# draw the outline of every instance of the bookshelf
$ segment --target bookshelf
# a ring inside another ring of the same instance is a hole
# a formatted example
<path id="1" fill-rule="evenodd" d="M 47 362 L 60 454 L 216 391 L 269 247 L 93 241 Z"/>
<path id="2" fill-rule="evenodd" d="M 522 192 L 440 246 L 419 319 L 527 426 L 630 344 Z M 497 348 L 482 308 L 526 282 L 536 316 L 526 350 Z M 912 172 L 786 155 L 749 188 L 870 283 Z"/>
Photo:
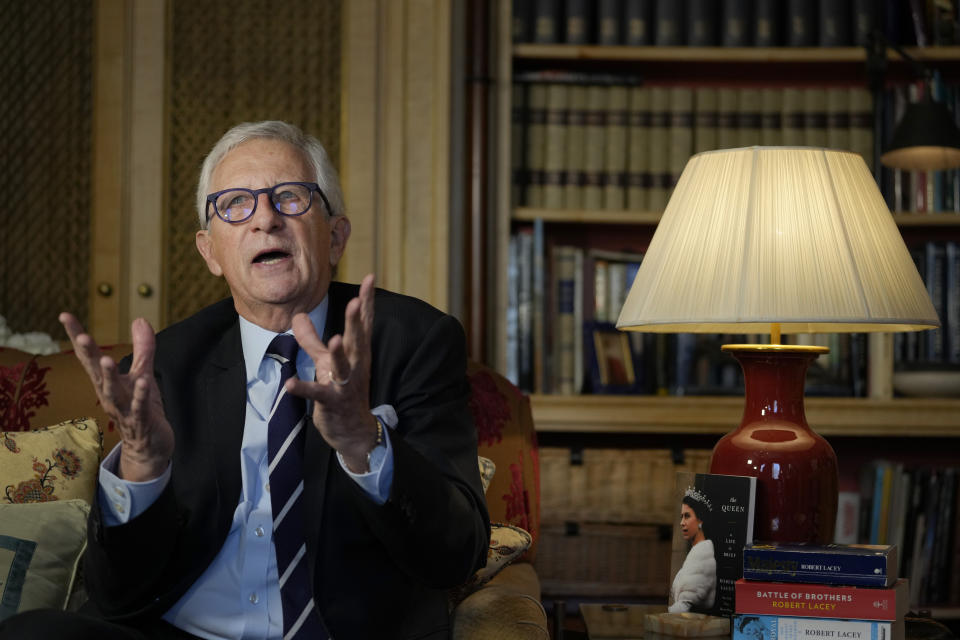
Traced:
<path id="1" fill-rule="evenodd" d="M 510 236 L 520 228 L 538 227 L 548 242 L 613 249 L 608 240 L 618 237 L 642 252 L 660 219 L 661 211 L 646 209 L 590 209 L 517 206 L 514 201 L 512 153 L 514 77 L 545 70 L 582 74 L 608 74 L 638 77 L 651 85 L 748 86 L 785 85 L 784 77 L 800 86 L 867 87 L 866 53 L 862 47 L 712 47 L 618 46 L 512 43 L 511 0 L 499 0 L 497 22 L 494 140 L 495 220 L 492 234 L 494 283 L 489 294 L 494 350 L 488 357 L 505 372 Z M 583 473 L 571 459 L 588 451 L 659 449 L 668 458 L 680 449 L 708 447 L 741 421 L 743 395 L 695 396 L 531 393 L 533 416 L 542 446 L 569 449 L 571 474 Z M 869 338 L 868 369 L 871 380 L 869 397 L 806 397 L 805 406 L 809 424 L 833 443 L 840 457 L 842 482 L 877 457 L 913 456 L 916 461 L 931 458 L 955 466 L 960 433 L 960 398 L 895 398 L 892 387 L 894 337 L 875 333 Z M 541 547 L 559 565 L 603 564 L 604 553 L 629 539 L 627 549 L 640 545 L 651 558 L 660 548 L 636 527 L 582 522 L 580 539 L 564 538 L 564 525 L 544 513 Z M 550 573 L 547 560 L 539 567 L 546 597 L 618 595 L 661 598 L 667 579 L 663 576 L 632 576 L 619 583 L 595 576 L 619 574 L 615 569 L 590 571 L 577 578 Z M 894 218 L 909 246 L 930 242 L 960 242 L 960 214 L 895 213 Z M 906 47 L 915 59 L 931 63 L 953 81 L 960 79 L 960 46 Z M 906 84 L 911 67 L 892 49 L 888 51 L 888 80 Z M 960 617 L 960 601 L 930 607 L 938 617 Z M 590 486 L 589 474 L 582 491 L 604 491 L 607 485 Z"/>
<path id="2" fill-rule="evenodd" d="M 560 235 L 590 234 L 590 228 L 608 226 L 612 233 L 634 235 L 648 240 L 661 216 L 659 211 L 555 209 L 513 206 L 511 199 L 511 121 L 513 72 L 519 69 L 585 69 L 597 73 L 629 63 L 634 72 L 655 79 L 664 68 L 671 74 L 685 73 L 684 80 L 697 83 L 703 76 L 702 65 L 707 64 L 712 70 L 726 66 L 740 71 L 745 64 L 756 70 L 761 82 L 797 64 L 814 67 L 833 82 L 865 84 L 865 50 L 861 47 L 709 47 L 619 46 L 511 43 L 510 2 L 501 0 L 498 28 L 497 93 L 497 191 L 496 272 L 494 360 L 502 371 L 505 367 L 505 329 L 508 256 L 506 249 L 511 231 L 519 225 L 541 223 L 550 235 L 552 229 L 562 229 Z M 533 394 L 533 404 L 539 430 L 580 431 L 629 431 L 631 423 L 639 433 L 658 427 L 642 416 L 668 411 L 678 416 L 660 431 L 675 431 L 682 424 L 706 433 L 723 433 L 740 419 L 737 398 L 622 396 L 605 396 Z M 960 400 L 893 399 L 891 389 L 892 367 L 880 370 L 873 366 L 870 375 L 880 373 L 887 378 L 875 386 L 887 390 L 876 398 L 807 398 L 811 421 L 823 433 L 867 435 L 898 436 L 900 426 L 911 426 L 911 433 L 960 437 Z M 948 214 L 897 213 L 894 217 L 906 236 L 923 238 L 960 237 L 960 215 Z M 938 63 L 942 67 L 960 71 L 960 46 L 908 47 L 907 52 L 918 60 Z M 862 416 L 862 429 L 847 421 L 827 417 L 844 403 Z M 902 59 L 892 48 L 887 53 L 894 74 Z M 702 409 L 701 405 L 714 407 L 726 415 L 722 420 Z M 879 433 L 869 431 L 868 424 L 875 424 Z M 814 418 L 821 412 L 827 421 Z"/>
<path id="3" fill-rule="evenodd" d="M 534 421 L 538 431 L 550 433 L 607 434 L 680 434 L 723 435 L 740 422 L 743 411 L 743 397 L 723 397 L 697 396 L 554 395 L 532 394 L 531 401 Z M 931 399 L 902 398 L 883 400 L 864 398 L 807 398 L 805 402 L 806 415 L 809 423 L 820 435 L 866 438 L 898 438 L 906 434 L 918 438 L 960 437 L 960 401 L 952 399 Z"/>

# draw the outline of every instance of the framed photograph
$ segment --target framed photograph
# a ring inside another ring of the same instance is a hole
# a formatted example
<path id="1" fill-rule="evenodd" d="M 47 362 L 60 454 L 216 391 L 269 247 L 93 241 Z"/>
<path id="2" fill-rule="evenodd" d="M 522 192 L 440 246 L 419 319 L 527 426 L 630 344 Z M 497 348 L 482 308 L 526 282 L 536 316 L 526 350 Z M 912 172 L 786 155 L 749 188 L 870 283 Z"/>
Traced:
<path id="1" fill-rule="evenodd" d="M 593 393 L 638 393 L 642 387 L 636 355 L 633 351 L 627 334 L 616 329 L 615 325 L 608 323 L 588 323 L 585 327 L 585 349 L 590 370 L 591 389 Z"/>

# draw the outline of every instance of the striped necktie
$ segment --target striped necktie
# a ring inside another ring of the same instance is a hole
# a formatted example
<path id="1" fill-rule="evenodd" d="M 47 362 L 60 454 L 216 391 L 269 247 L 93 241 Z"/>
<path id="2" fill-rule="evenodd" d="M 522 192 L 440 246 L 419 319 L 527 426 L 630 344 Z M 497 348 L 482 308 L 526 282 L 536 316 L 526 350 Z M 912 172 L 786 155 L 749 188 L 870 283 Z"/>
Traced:
<path id="1" fill-rule="evenodd" d="M 280 383 L 268 422 L 269 483 L 273 518 L 273 539 L 276 556 L 283 615 L 283 640 L 316 640 L 328 638 L 313 600 L 306 558 L 301 497 L 303 485 L 302 467 L 307 413 L 305 399 L 286 393 L 284 386 L 286 380 L 296 376 L 296 358 L 299 347 L 293 336 L 281 333 L 275 337 L 268 347 L 266 356 L 277 360 L 281 366 Z"/>

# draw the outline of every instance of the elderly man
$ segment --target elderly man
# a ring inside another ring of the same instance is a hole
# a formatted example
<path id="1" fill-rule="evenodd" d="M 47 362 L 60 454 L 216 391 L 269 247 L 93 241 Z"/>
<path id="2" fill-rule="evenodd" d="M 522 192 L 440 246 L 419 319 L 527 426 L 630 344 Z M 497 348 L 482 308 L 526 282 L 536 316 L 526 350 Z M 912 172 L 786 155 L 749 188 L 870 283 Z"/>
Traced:
<path id="1" fill-rule="evenodd" d="M 371 275 L 358 287 L 330 281 L 351 233 L 336 175 L 320 143 L 287 123 L 263 122 L 239 125 L 225 134 L 205 160 L 199 181 L 197 246 L 212 274 L 226 278 L 232 296 L 157 334 L 142 318 L 132 323 L 133 358 L 117 367 L 68 313 L 60 317 L 105 409 L 116 420 L 123 440 L 102 463 L 97 501 L 91 514 L 85 568 L 94 616 L 42 613 L 14 616 L 0 637 L 115 638 L 441 638 L 449 636 L 446 590 L 463 582 L 485 561 L 489 525 L 477 468 L 475 431 L 467 407 L 464 336 L 458 321 L 415 299 L 375 289 Z"/>

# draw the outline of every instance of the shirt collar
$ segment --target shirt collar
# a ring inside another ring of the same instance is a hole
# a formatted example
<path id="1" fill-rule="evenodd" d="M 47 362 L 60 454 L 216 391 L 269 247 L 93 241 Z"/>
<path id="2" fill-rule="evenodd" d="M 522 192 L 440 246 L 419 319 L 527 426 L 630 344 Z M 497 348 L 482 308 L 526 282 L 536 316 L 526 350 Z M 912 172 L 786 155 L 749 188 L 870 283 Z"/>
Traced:
<path id="1" fill-rule="evenodd" d="M 242 347 L 245 366 L 247 384 L 258 378 L 260 365 L 265 355 L 267 348 L 277 333 L 266 329 L 240 316 L 239 319 Z M 329 303 L 329 296 L 325 296 L 323 300 L 312 310 L 308 314 L 318 336 L 323 336 Z M 292 329 L 283 333 L 295 335 Z"/>

